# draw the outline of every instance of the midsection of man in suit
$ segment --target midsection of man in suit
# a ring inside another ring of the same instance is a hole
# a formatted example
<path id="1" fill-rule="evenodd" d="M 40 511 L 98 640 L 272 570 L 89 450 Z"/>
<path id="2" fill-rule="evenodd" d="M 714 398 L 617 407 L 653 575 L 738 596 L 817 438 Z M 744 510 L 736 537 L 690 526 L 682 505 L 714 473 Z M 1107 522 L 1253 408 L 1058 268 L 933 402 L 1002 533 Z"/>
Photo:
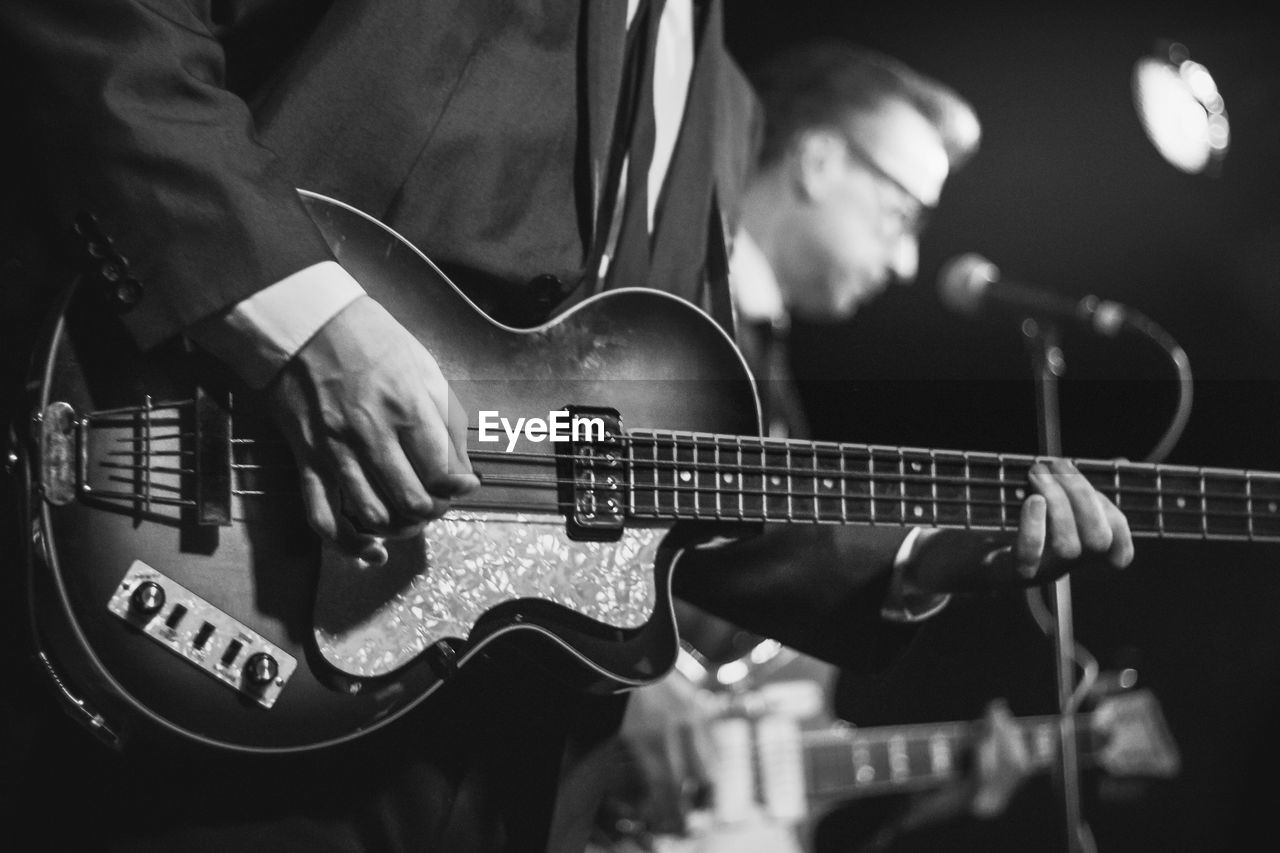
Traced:
<path id="1" fill-rule="evenodd" d="M 647 3 L 299 2 L 161 3 L 127 0 L 96 4 L 62 1 L 8 4 L 0 14 L 19 153 L 6 167 L 23 172 L 26 229 L 45 247 L 61 241 L 78 214 L 92 212 L 142 287 L 142 297 L 119 317 L 141 348 L 185 334 L 221 357 L 273 400 L 287 432 L 292 427 L 316 528 L 352 548 L 421 528 L 475 482 L 447 414 L 447 390 L 429 352 L 347 278 L 296 195 L 297 186 L 323 192 L 388 222 L 447 268 L 483 306 L 511 322 L 540 322 L 566 301 L 604 286 L 591 262 L 616 191 L 607 181 L 611 151 L 630 148 L 620 116 L 629 35 Z M 82 843 L 87 834 L 105 849 L 141 849 L 152 843 L 185 849 L 534 849 L 545 843 L 555 777 L 567 740 L 589 743 L 616 724 L 620 700 L 579 697 L 518 676 L 497 688 L 477 673 L 451 685 L 450 697 L 348 748 L 294 760 L 197 760 L 183 786 L 173 786 L 157 756 L 79 760 L 86 747 L 29 693 L 40 717 L 22 802 L 33 806 L 56 795 L 85 805 L 84 819 L 45 827 L 48 842 Z M 718 4 L 671 0 L 689 60 L 672 85 L 700 98 L 691 130 L 667 133 L 666 170 L 706 177 L 674 183 L 662 197 L 663 209 L 698 218 L 669 257 L 689 265 L 669 277 L 701 291 L 716 147 L 680 145 L 686 135 L 721 136 L 713 125 L 746 120 L 724 105 L 750 105 L 720 42 Z M 327 442 L 308 442 L 318 396 L 335 412 L 365 408 L 371 432 L 355 438 L 340 424 Z M 386 448 L 404 448 L 397 474 L 379 466 Z M 45 302 L 56 284 L 33 270 L 32 290 Z M 148 803 L 153 818 L 142 825 L 130 818 L 135 803 Z M 59 781 L 53 768 L 75 765 L 86 771 Z"/>

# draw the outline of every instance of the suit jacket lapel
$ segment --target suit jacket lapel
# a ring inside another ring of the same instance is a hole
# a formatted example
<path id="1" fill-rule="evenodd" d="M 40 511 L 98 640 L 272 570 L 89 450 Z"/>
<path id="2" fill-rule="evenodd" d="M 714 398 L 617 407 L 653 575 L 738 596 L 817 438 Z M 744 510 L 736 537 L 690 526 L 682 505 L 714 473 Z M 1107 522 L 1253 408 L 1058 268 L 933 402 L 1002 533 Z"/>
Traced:
<path id="1" fill-rule="evenodd" d="M 591 230 L 593 237 L 598 226 L 612 140 L 623 74 L 623 62 L 626 31 L 626 0 L 583 0 L 584 25 L 581 31 L 584 42 L 584 76 L 585 106 L 589 131 L 591 196 Z"/>

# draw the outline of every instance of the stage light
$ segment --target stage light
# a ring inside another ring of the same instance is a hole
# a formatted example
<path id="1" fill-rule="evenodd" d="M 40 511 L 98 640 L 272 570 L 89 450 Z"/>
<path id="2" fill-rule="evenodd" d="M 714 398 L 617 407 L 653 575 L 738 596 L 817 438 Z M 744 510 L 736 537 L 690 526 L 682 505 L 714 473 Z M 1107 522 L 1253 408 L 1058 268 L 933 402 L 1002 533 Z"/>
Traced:
<path id="1" fill-rule="evenodd" d="M 1132 77 L 1133 98 L 1145 133 L 1161 155 L 1175 167 L 1190 174 L 1202 173 L 1219 164 L 1227 152 L 1230 140 L 1229 124 L 1223 99 L 1211 74 L 1205 66 L 1192 60 L 1186 47 L 1176 42 L 1162 47 L 1153 54 L 1139 59 L 1135 64 Z"/>

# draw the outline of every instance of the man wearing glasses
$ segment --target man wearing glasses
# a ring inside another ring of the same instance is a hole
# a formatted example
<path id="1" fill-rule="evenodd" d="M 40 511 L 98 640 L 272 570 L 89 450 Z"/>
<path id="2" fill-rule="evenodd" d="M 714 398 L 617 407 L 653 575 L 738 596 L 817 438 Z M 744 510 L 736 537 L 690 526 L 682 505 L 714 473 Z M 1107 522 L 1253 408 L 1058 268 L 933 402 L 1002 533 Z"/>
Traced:
<path id="1" fill-rule="evenodd" d="M 764 105 L 764 125 L 757 164 L 742 198 L 729 269 L 741 347 L 757 379 L 768 433 L 775 438 L 806 437 L 809 428 L 786 363 L 785 340 L 792 316 L 818 322 L 844 320 L 892 283 L 910 284 L 917 274 L 920 237 L 950 175 L 975 155 L 981 132 L 974 109 L 951 89 L 884 55 L 841 42 L 800 45 L 778 55 L 751 76 Z M 688 689 L 666 683 L 640 692 L 623 727 L 648 767 L 665 767 L 670 777 L 647 780 L 650 801 L 631 812 L 634 803 L 615 803 L 608 816 L 624 814 L 648 823 L 651 830 L 680 833 L 685 827 L 676 792 L 699 788 L 709 774 L 713 790 L 719 756 L 699 754 L 698 745 L 710 743 L 675 708 L 687 701 Z M 987 816 L 1000 813 L 1026 772 L 1027 755 L 1006 708 L 995 702 L 988 715 L 989 736 L 979 745 L 975 777 L 913 801 L 894 824 L 863 828 L 869 838 L 880 828 L 883 843 L 894 828 L 927 823 L 964 811 Z M 731 823 L 673 849 L 699 851 L 799 850 L 813 842 L 806 828 L 795 834 L 778 822 L 760 816 L 752 821 Z M 682 636 L 713 664 L 752 660 L 757 637 L 678 601 Z M 880 615 L 884 623 L 883 662 L 909 633 L 894 625 L 922 621 L 943 609 L 950 596 L 890 594 Z M 789 652 L 791 662 L 776 672 L 755 666 L 736 687 L 750 689 L 778 679 L 828 682 L 835 670 L 825 663 Z M 899 567 L 947 541 L 930 529 L 913 531 L 897 552 Z M 826 713 L 801 721 L 805 728 L 827 726 Z"/>

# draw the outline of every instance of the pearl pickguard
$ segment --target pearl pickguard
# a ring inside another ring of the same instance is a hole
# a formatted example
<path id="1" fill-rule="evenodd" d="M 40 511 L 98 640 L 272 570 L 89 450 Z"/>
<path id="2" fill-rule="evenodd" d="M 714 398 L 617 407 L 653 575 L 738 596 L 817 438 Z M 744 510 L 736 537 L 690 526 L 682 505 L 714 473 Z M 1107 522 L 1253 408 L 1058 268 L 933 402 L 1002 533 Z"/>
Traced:
<path id="1" fill-rule="evenodd" d="M 391 560 L 385 567 L 365 567 L 331 549 L 324 555 L 317 598 L 315 638 L 323 658 L 348 676 L 371 677 L 389 674 L 410 662 L 431 645 L 446 638 L 466 639 L 485 612 L 503 603 L 527 598 L 547 601 L 614 628 L 638 628 L 649 619 L 657 603 L 653 562 L 666 528 L 627 528 L 619 542 L 580 542 L 567 537 L 563 516 L 522 513 L 453 511 L 427 527 L 421 536 L 391 545 Z"/>

